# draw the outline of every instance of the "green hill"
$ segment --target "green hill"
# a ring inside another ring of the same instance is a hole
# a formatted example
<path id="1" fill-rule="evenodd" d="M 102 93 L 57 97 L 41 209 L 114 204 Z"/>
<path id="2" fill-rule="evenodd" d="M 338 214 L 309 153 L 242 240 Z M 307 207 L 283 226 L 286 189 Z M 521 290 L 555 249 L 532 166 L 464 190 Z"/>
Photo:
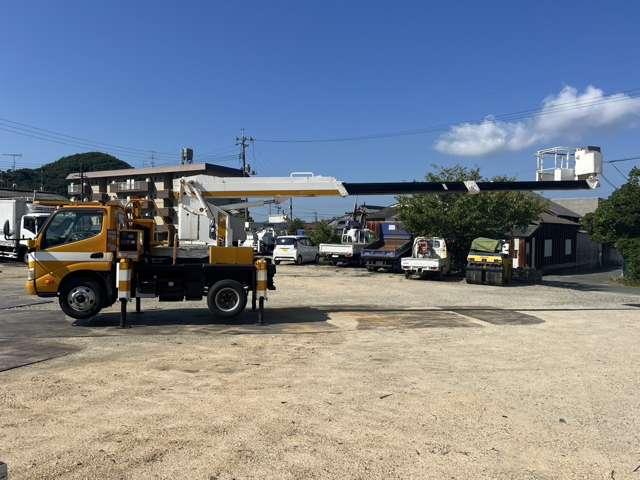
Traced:
<path id="1" fill-rule="evenodd" d="M 67 196 L 67 183 L 65 179 L 69 173 L 79 172 L 81 168 L 86 172 L 93 171 L 132 168 L 128 163 L 108 154 L 100 152 L 86 152 L 63 157 L 54 162 L 46 164 L 36 169 L 18 169 L 14 171 L 0 171 L 0 187 L 10 188 L 15 184 L 17 189 L 33 190 L 39 190 L 43 180 L 45 191 L 56 193 Z"/>

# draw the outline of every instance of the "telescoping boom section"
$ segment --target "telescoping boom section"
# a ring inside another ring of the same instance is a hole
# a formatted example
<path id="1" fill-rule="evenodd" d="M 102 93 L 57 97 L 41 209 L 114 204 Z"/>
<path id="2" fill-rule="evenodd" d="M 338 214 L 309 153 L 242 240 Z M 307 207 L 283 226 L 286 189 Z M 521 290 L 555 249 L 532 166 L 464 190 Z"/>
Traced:
<path id="1" fill-rule="evenodd" d="M 371 182 L 357 183 L 343 182 L 333 177 L 321 176 L 304 173 L 306 175 L 296 174 L 286 177 L 214 177 L 203 175 L 198 175 L 175 180 L 174 188 L 178 189 L 180 182 L 186 181 L 198 186 L 203 197 L 213 198 L 256 197 L 319 197 L 323 196 L 342 197 L 353 195 L 385 195 L 435 193 L 467 193 L 474 194 L 484 192 L 550 190 L 571 190 L 595 188 L 598 184 L 597 179 L 546 181 L 488 181 L 422 182 L 418 181 L 406 182 Z"/>

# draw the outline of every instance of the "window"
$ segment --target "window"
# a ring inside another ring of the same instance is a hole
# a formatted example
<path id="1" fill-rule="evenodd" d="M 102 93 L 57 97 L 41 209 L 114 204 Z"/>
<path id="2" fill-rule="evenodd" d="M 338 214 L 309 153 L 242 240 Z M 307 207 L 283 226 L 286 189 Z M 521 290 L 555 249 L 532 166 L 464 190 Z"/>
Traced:
<path id="1" fill-rule="evenodd" d="M 295 245 L 296 243 L 296 239 L 291 237 L 281 237 L 277 239 L 276 242 L 279 245 Z"/>
<path id="2" fill-rule="evenodd" d="M 570 239 L 565 239 L 565 255 L 567 255 L 567 256 L 572 254 L 572 240 Z"/>
<path id="3" fill-rule="evenodd" d="M 36 233 L 36 222 L 34 217 L 23 216 L 23 228 L 34 234 Z"/>
<path id="4" fill-rule="evenodd" d="M 552 257 L 552 250 L 553 250 L 552 246 L 553 242 L 552 239 L 545 239 L 544 242 L 544 257 Z"/>
<path id="5" fill-rule="evenodd" d="M 80 241 L 93 237 L 100 233 L 102 229 L 103 217 L 103 212 L 91 210 L 82 211 L 78 210 L 62 210 L 55 214 L 51 220 L 44 234 L 44 248 Z"/>

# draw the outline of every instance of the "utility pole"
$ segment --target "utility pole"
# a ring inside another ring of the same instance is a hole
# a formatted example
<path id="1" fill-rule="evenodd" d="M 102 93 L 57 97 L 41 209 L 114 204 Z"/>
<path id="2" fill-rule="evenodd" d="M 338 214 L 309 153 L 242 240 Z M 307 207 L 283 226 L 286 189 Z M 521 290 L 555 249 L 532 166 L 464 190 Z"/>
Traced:
<path id="1" fill-rule="evenodd" d="M 84 185 L 84 164 L 83 160 L 81 160 L 80 165 L 80 190 L 81 188 L 80 201 L 83 202 L 84 200 L 84 190 L 85 192 Z"/>
<path id="2" fill-rule="evenodd" d="M 249 136 L 248 138 L 244 133 L 244 129 L 241 129 L 241 137 L 236 137 L 236 141 L 235 145 L 241 147 L 241 151 L 239 155 L 239 159 L 241 160 L 242 164 L 242 170 L 245 175 L 250 175 L 250 169 L 246 162 L 246 151 L 250 144 L 249 142 L 254 142 L 256 138 Z"/>
<path id="3" fill-rule="evenodd" d="M 150 153 L 150 164 L 151 168 L 155 167 L 155 154 L 156 152 L 152 150 Z"/>
<path id="4" fill-rule="evenodd" d="M 250 168 L 246 162 L 246 151 L 250 144 L 249 142 L 254 142 L 256 138 L 249 136 L 248 138 L 245 134 L 244 127 L 241 131 L 241 137 L 236 137 L 236 141 L 235 145 L 241 147 L 241 151 L 239 157 L 242 163 L 242 171 L 244 176 L 250 176 Z M 245 221 L 248 221 L 249 215 L 248 209 L 245 209 Z"/>
<path id="5" fill-rule="evenodd" d="M 16 158 L 20 158 L 24 155 L 20 153 L 2 153 L 1 155 L 3 156 L 12 157 L 12 170 L 16 171 Z"/>
<path id="6" fill-rule="evenodd" d="M 293 206 L 292 197 L 290 198 L 289 207 L 289 215 L 290 221 L 293 221 Z"/>

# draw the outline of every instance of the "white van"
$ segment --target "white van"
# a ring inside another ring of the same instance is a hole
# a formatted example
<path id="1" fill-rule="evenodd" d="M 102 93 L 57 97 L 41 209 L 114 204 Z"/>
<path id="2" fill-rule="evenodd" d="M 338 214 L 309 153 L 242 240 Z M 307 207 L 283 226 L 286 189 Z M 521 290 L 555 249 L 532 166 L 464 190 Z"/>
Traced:
<path id="1" fill-rule="evenodd" d="M 313 245 L 309 237 L 296 235 L 277 236 L 275 247 L 273 253 L 273 260 L 276 265 L 283 261 L 292 261 L 299 265 L 306 262 L 317 262 L 319 257 L 318 247 Z"/>

